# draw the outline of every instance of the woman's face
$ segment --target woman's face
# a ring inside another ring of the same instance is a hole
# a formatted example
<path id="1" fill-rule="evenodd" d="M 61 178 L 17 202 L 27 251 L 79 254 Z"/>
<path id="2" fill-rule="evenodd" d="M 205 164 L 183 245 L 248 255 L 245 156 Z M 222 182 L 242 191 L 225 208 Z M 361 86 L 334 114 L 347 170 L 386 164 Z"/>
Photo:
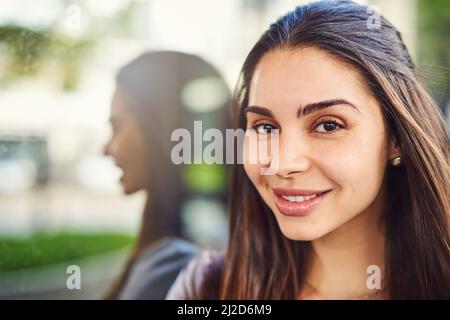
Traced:
<path id="1" fill-rule="evenodd" d="M 384 174 L 388 161 L 396 150 L 390 145 L 380 105 L 365 86 L 363 77 L 354 69 L 328 55 L 325 51 L 309 47 L 295 50 L 275 50 L 266 54 L 258 64 L 250 85 L 247 119 L 247 129 L 254 128 L 257 134 L 247 136 L 245 140 L 246 149 L 252 143 L 278 139 L 271 156 L 276 170 L 274 174 L 261 174 L 264 164 L 260 162 L 250 164 L 247 156 L 244 165 L 245 171 L 264 201 L 273 212 L 284 235 L 292 240 L 312 240 L 317 239 L 337 229 L 364 212 L 370 212 L 379 207 Z M 279 129 L 278 133 L 273 133 L 273 129 Z"/>
<path id="2" fill-rule="evenodd" d="M 112 135 L 104 149 L 105 154 L 113 157 L 115 164 L 122 169 L 123 173 L 120 180 L 125 194 L 130 194 L 145 188 L 148 180 L 148 176 L 146 162 L 146 145 L 135 119 L 127 110 L 122 94 L 116 90 L 112 102 L 110 121 L 112 126 Z"/>

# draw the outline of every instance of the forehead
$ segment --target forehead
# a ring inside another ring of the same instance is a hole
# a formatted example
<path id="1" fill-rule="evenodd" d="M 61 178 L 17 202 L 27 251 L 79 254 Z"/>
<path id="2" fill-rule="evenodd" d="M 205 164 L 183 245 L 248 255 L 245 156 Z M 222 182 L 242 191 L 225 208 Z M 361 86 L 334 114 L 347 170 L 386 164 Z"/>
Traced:
<path id="1" fill-rule="evenodd" d="M 274 50 L 265 54 L 257 66 L 250 85 L 249 104 L 260 105 L 268 107 L 273 106 L 286 106 L 304 104 L 317 101 L 339 98 L 354 100 L 367 99 L 371 95 L 365 84 L 364 79 L 356 69 L 345 63 L 338 60 L 321 49 L 307 47 L 299 49 Z"/>
<path id="2" fill-rule="evenodd" d="M 126 102 L 124 96 L 119 89 L 116 89 L 113 95 L 111 102 L 111 116 L 114 117 L 118 117 L 123 116 L 126 112 Z"/>

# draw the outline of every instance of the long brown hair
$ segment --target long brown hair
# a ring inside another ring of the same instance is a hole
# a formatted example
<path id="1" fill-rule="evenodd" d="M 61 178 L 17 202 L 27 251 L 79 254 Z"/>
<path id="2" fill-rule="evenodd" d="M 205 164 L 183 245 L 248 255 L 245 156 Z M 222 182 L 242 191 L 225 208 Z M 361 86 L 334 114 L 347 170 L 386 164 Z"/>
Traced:
<path id="1" fill-rule="evenodd" d="M 373 95 L 380 101 L 391 138 L 395 138 L 400 149 L 404 166 L 400 168 L 387 167 L 388 204 L 385 214 L 386 234 L 386 275 L 385 284 L 392 299 L 416 299 L 450 298 L 450 266 L 448 221 L 450 210 L 449 134 L 441 112 L 418 80 L 418 73 L 398 31 L 389 21 L 380 16 L 380 27 L 372 29 L 368 27 L 369 14 L 367 8 L 348 1 L 321 1 L 298 7 L 279 19 L 264 33 L 246 58 L 235 94 L 236 108 L 236 127 L 245 129 L 245 120 L 242 110 L 247 107 L 251 80 L 255 69 L 262 57 L 271 50 L 312 46 L 324 50 L 358 70 L 364 77 Z M 211 283 L 220 280 L 214 291 L 207 284 L 199 296 L 206 298 L 237 299 L 295 299 L 302 287 L 309 250 L 309 242 L 287 240 L 283 235 L 272 213 L 248 178 L 242 165 L 235 165 L 230 188 L 230 226 L 229 241 L 223 264 L 217 264 L 216 271 L 206 276 Z"/>

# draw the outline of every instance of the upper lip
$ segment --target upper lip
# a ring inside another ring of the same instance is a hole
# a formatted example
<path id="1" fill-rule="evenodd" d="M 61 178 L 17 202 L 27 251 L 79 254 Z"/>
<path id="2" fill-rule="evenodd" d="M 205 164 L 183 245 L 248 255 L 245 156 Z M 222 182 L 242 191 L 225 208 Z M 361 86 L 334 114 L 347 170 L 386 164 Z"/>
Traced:
<path id="1" fill-rule="evenodd" d="M 116 167 L 123 168 L 123 166 L 121 162 L 114 161 L 114 164 Z"/>
<path id="2" fill-rule="evenodd" d="M 316 190 L 306 189 L 302 189 L 282 188 L 273 188 L 274 193 L 278 196 L 283 196 L 281 195 L 290 196 L 310 196 L 312 195 L 324 193 L 331 190 L 331 189 Z"/>

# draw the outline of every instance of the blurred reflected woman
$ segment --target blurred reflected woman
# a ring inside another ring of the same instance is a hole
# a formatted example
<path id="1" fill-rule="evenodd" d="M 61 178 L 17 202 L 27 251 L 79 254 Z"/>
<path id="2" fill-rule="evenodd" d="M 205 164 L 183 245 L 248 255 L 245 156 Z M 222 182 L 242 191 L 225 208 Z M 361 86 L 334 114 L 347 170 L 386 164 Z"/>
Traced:
<path id="1" fill-rule="evenodd" d="M 135 248 L 123 274 L 119 278 L 107 297 L 111 299 L 163 299 L 179 271 L 196 251 L 196 247 L 190 243 L 179 238 L 184 236 L 180 214 L 181 208 L 190 191 L 184 185 L 182 167 L 174 165 L 171 159 L 171 133 L 178 128 L 191 128 L 193 121 L 201 116 L 200 112 L 187 103 L 194 84 L 206 79 L 213 79 L 222 90 L 222 96 L 212 102 L 216 103 L 214 112 L 210 113 L 219 122 L 226 119 L 226 107 L 229 102 L 229 95 L 224 81 L 216 69 L 204 60 L 194 55 L 176 52 L 161 51 L 145 53 L 120 69 L 116 79 L 116 89 L 113 97 L 110 118 L 113 130 L 111 138 L 105 147 L 105 154 L 113 157 L 116 165 L 124 172 L 120 180 L 125 194 L 131 194 L 144 189 L 147 196 L 140 229 Z M 195 92 L 197 100 L 212 92 Z M 216 122 L 215 126 L 223 127 Z"/>
<path id="2" fill-rule="evenodd" d="M 418 79 L 416 69 L 397 29 L 382 16 L 379 26 L 371 26 L 367 8 L 348 1 L 321 1 L 298 7 L 279 19 L 262 36 L 245 59 L 236 95 L 236 127 L 255 132 L 245 138 L 244 147 L 276 138 L 278 149 L 273 152 L 270 165 L 276 161 L 276 174 L 261 174 L 268 162 L 252 163 L 245 158 L 244 165 L 235 165 L 231 190 L 229 245 L 224 255 L 207 252 L 200 254 L 181 273 L 168 295 L 169 299 L 197 298 L 244 299 L 450 299 L 449 213 L 450 206 L 449 135 L 442 114 Z"/>

